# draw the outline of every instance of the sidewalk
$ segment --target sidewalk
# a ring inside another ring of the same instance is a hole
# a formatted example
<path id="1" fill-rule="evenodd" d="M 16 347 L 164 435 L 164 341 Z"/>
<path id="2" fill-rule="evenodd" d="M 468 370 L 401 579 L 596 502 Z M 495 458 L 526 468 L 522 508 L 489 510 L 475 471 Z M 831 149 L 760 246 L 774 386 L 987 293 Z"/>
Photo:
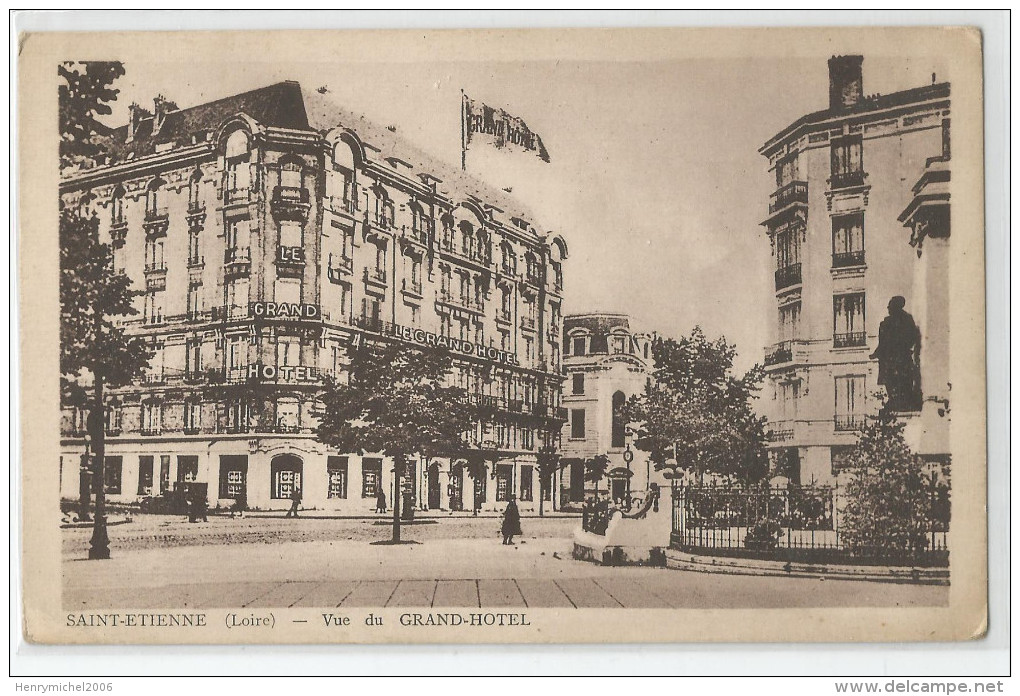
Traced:
<path id="1" fill-rule="evenodd" d="M 377 546 L 365 541 L 329 541 L 160 548 L 121 552 L 109 561 L 64 560 L 64 606 L 65 610 L 275 607 L 561 607 L 700 608 L 854 606 L 921 606 L 946 605 L 949 588 L 830 580 L 720 576 L 657 568 L 612 568 L 570 560 L 568 538 L 525 539 L 510 548 L 493 539 L 434 539 L 403 546 Z"/>

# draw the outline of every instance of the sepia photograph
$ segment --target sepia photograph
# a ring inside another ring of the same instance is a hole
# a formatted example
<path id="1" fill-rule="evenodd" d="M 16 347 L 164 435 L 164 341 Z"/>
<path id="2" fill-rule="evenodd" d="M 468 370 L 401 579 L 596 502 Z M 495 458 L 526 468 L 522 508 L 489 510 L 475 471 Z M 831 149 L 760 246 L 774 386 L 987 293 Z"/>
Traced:
<path id="1" fill-rule="evenodd" d="M 981 40 L 977 30 L 932 27 L 887 29 L 638 30 L 37 34 L 21 36 L 21 177 L 22 398 L 24 543 L 26 639 L 41 643 L 518 642 L 785 640 L 947 640 L 982 636 L 986 626 Z"/>

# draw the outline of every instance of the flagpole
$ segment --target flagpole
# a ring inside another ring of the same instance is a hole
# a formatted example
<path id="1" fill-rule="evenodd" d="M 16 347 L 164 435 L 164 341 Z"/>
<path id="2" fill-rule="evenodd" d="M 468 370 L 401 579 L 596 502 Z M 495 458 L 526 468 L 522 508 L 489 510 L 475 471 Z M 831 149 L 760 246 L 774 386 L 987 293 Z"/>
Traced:
<path id="1" fill-rule="evenodd" d="M 462 171 L 466 171 L 466 152 L 467 148 L 466 137 L 466 96 L 463 89 L 461 89 L 461 103 L 460 107 L 461 133 L 461 159 Z"/>

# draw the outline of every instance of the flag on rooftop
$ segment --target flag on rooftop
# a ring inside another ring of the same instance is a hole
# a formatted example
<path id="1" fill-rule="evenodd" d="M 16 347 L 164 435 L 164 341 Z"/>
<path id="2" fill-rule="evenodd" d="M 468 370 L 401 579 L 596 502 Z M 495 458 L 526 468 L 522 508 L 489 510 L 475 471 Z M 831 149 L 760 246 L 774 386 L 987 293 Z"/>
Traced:
<path id="1" fill-rule="evenodd" d="M 520 149 L 533 152 L 546 163 L 550 161 L 549 155 L 540 136 L 531 130 L 523 119 L 508 113 L 504 109 L 490 106 L 464 95 L 463 100 L 463 143 L 464 147 L 478 139 L 491 144 L 498 149 Z"/>

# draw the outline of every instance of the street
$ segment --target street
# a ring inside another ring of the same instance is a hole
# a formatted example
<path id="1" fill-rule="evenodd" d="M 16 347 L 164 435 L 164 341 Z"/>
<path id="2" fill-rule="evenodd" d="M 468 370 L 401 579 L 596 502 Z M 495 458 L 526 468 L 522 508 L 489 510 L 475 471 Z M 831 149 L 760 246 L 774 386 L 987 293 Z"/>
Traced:
<path id="1" fill-rule="evenodd" d="M 389 538 L 390 530 L 383 520 L 323 518 L 211 518 L 208 523 L 189 524 L 176 517 L 139 516 L 132 523 L 110 527 L 112 560 L 86 561 L 89 529 L 64 529 L 64 606 L 65 610 L 276 607 L 556 607 L 701 608 L 883 606 L 945 606 L 948 600 L 947 587 L 840 580 L 722 575 L 642 567 L 610 568 L 570 559 L 571 534 L 579 520 L 567 517 L 527 518 L 521 522 L 526 535 L 510 548 L 499 543 L 497 517 L 428 517 L 403 528 L 403 538 L 418 543 L 396 546 L 371 544 Z"/>

